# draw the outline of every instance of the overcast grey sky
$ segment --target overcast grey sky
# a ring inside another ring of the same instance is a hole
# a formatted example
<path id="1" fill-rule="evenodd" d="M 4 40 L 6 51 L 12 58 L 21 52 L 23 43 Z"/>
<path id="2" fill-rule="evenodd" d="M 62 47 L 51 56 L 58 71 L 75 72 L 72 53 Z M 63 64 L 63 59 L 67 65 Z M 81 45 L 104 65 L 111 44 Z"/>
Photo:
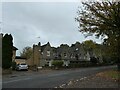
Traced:
<path id="1" fill-rule="evenodd" d="M 91 39 L 99 43 L 102 41 L 97 39 L 96 39 L 93 37 L 84 38 L 84 35 L 78 31 L 78 22 L 75 21 L 75 18 L 77 15 L 78 6 L 81 6 L 81 3 L 75 2 L 61 2 L 57 3 L 53 2 L 6 2 L 2 3 L 2 19 L 3 27 L 2 32 L 5 33 L 11 33 L 14 39 L 14 46 L 16 46 L 19 50 L 17 51 L 17 55 L 19 55 L 20 51 L 26 46 L 31 46 L 34 44 L 38 44 L 36 43 L 41 42 L 42 45 L 47 43 L 49 41 L 51 45 L 56 47 L 63 43 L 70 45 L 76 42 L 77 41 L 81 42 L 86 40 Z M 39 37 L 41 38 L 38 38 Z"/>

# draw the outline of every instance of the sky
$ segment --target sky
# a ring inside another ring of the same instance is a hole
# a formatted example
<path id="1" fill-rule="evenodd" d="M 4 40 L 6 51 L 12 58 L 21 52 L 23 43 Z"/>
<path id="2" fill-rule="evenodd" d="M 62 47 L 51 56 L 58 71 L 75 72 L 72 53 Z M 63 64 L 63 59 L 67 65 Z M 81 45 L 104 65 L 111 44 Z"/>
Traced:
<path id="1" fill-rule="evenodd" d="M 17 56 L 21 52 L 24 47 L 28 46 L 32 47 L 33 44 L 38 44 L 36 43 L 41 42 L 41 45 L 43 45 L 50 41 L 51 46 L 58 47 L 56 46 L 60 46 L 60 44 L 66 44 L 70 45 L 76 43 L 74 42 L 79 41 L 80 43 L 86 40 L 93 39 L 91 40 L 98 42 L 96 43 L 100 43 L 103 41 L 100 39 L 95 39 L 94 37 L 90 37 L 86 38 L 84 36 L 81 32 L 78 31 L 78 22 L 75 21 L 75 17 L 77 17 L 78 6 L 79 7 L 81 7 L 81 2 L 3 2 L 2 5 L 2 16 L 1 15 L 0 18 L 2 17 L 2 30 L 1 32 L 5 34 L 5 33 L 9 33 L 12 34 L 13 38 L 13 45 L 19 49 L 17 52 Z"/>

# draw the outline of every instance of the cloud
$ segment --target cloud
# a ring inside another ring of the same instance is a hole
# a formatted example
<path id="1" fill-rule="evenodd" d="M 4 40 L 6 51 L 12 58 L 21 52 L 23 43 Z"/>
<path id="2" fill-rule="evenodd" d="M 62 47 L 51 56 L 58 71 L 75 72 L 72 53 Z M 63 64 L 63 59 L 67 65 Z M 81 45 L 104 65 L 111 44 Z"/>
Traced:
<path id="1" fill-rule="evenodd" d="M 71 44 L 77 42 L 75 41 L 79 41 L 81 42 L 85 40 L 84 36 L 79 32 L 77 27 L 78 23 L 76 21 L 75 23 L 75 18 L 77 15 L 78 6 L 82 5 L 79 3 L 62 2 L 58 3 L 54 2 L 50 2 L 46 3 L 42 2 L 8 2 L 10 3 L 7 2 L 3 3 L 3 19 L 3 32 L 6 33 L 10 33 L 13 35 L 14 39 L 14 44 L 19 50 L 17 54 L 18 56 L 19 54 L 19 52 L 26 46 L 32 46 L 35 42 L 35 44 L 39 42 L 39 40 L 42 44 L 42 45 L 48 42 L 48 41 L 50 42 L 52 46 L 56 46 L 56 47 L 63 43 Z M 41 38 L 38 38 L 39 37 Z"/>

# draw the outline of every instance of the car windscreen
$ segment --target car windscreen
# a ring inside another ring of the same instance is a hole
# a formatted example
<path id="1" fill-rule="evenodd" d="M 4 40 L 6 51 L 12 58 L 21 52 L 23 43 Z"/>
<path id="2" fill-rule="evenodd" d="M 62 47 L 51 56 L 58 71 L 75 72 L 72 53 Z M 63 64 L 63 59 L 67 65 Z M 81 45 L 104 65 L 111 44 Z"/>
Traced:
<path id="1" fill-rule="evenodd" d="M 23 64 L 20 65 L 27 65 L 23 63 Z"/>

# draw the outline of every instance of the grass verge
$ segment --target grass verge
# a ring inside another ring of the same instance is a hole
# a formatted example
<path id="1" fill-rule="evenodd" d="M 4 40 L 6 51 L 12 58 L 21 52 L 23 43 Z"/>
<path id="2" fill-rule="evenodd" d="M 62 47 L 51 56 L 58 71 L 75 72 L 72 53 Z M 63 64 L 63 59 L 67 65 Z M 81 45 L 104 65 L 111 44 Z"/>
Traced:
<path id="1" fill-rule="evenodd" d="M 108 70 L 110 71 L 105 71 L 97 74 L 97 76 L 103 77 L 107 79 L 111 79 L 117 81 L 119 81 L 120 79 L 120 72 L 116 70 Z"/>

